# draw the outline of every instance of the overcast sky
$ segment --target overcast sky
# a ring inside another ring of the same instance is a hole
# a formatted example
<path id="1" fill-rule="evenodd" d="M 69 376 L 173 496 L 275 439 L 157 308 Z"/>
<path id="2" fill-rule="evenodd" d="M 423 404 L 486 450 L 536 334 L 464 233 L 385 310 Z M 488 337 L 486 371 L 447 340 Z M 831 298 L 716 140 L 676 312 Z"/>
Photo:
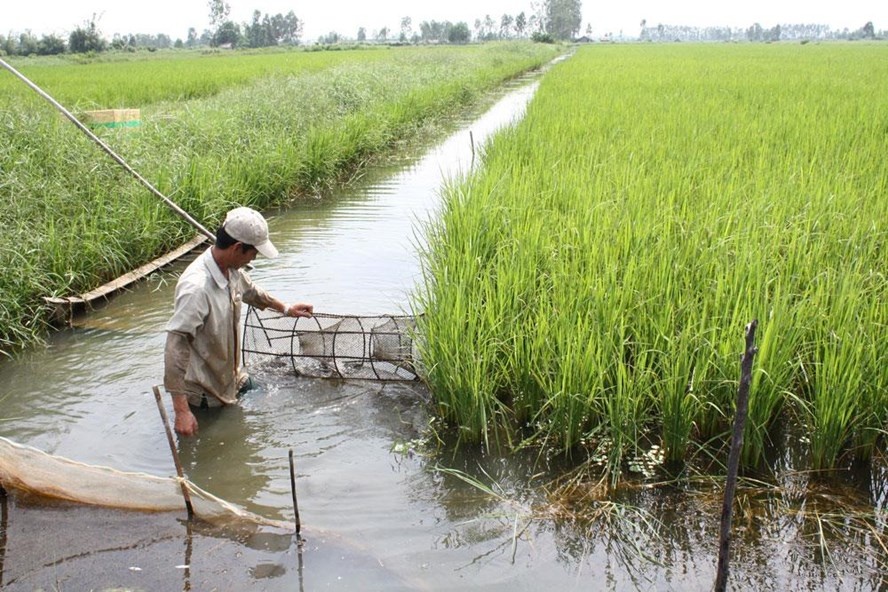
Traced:
<path id="1" fill-rule="evenodd" d="M 835 29 L 858 29 L 871 20 L 877 30 L 888 29 L 888 0 L 687 0 L 585 0 L 583 4 L 582 33 L 590 23 L 596 36 L 605 34 L 637 36 L 641 19 L 649 24 L 747 27 L 756 22 L 767 28 L 780 24 L 825 24 Z M 411 16 L 414 32 L 424 20 L 466 21 L 472 29 L 475 20 L 489 14 L 497 23 L 503 14 L 516 15 L 523 11 L 529 16 L 532 11 L 530 0 L 318 0 L 229 0 L 230 18 L 237 22 L 249 21 L 254 10 L 269 14 L 293 12 L 304 22 L 303 41 L 312 42 L 319 36 L 334 31 L 346 37 L 355 37 L 359 26 L 365 27 L 368 36 L 384 26 L 393 33 L 399 33 L 401 17 Z M 165 33 L 173 39 L 185 38 L 190 26 L 200 32 L 209 27 L 208 0 L 0 0 L 0 35 L 29 30 L 36 35 L 55 33 L 64 35 L 96 14 L 99 28 L 108 39 L 116 33 Z"/>

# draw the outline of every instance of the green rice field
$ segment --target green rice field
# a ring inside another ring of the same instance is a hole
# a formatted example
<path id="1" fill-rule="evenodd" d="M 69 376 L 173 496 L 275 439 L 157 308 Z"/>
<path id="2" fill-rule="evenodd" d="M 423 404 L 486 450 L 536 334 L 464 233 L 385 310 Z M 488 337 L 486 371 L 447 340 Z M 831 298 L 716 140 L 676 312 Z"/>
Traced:
<path id="1" fill-rule="evenodd" d="M 126 55 L 84 60 L 80 58 L 18 59 L 11 64 L 78 116 L 91 109 L 126 108 L 141 110 L 138 128 L 101 129 L 96 133 L 144 177 L 205 226 L 214 230 L 226 210 L 236 204 L 263 208 L 307 196 L 321 195 L 329 186 L 346 181 L 367 162 L 382 157 L 404 143 L 436 132 L 436 125 L 483 98 L 485 92 L 506 80 L 549 61 L 564 48 L 528 43 L 505 43 L 466 47 L 414 47 L 326 52 L 284 51 L 249 53 L 168 52 L 134 59 Z M 40 339 L 46 328 L 42 297 L 80 294 L 134 268 L 192 237 L 195 233 L 44 100 L 5 70 L 0 70 L 0 211 L 4 229 L 0 241 L 0 353 Z"/>
<path id="2" fill-rule="evenodd" d="M 884 451 L 888 406 L 888 44 L 601 45 L 584 47 L 545 76 L 523 122 L 499 135 L 486 149 L 479 171 L 448 186 L 444 215 L 429 224 L 430 242 L 423 254 L 425 285 L 413 302 L 421 317 L 422 354 L 439 411 L 465 440 L 521 446 L 538 443 L 568 452 L 584 450 L 617 480 L 627 458 L 659 446 L 668 461 L 724 459 L 738 386 L 745 324 L 759 320 L 743 466 L 757 467 L 789 437 L 804 450 L 807 469 L 838 468 Z"/>

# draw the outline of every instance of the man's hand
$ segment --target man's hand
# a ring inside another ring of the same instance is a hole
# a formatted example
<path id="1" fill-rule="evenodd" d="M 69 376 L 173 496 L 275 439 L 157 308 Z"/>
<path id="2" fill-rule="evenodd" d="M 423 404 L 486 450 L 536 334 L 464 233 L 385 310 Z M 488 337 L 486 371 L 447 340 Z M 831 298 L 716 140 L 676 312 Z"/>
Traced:
<path id="1" fill-rule="evenodd" d="M 188 404 L 186 395 L 172 395 L 175 416 L 175 431 L 182 436 L 192 436 L 197 434 L 198 430 L 198 423 Z"/>
<path id="2" fill-rule="evenodd" d="M 311 317 L 313 313 L 313 305 L 304 303 L 295 303 L 286 307 L 285 312 L 286 315 L 292 317 Z"/>

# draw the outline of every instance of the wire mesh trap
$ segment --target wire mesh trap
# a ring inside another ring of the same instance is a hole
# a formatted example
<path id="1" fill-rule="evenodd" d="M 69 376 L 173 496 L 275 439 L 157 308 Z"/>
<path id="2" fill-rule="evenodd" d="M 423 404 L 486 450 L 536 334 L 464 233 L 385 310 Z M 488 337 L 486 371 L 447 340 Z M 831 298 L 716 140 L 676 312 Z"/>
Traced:
<path id="1" fill-rule="evenodd" d="M 311 317 L 288 317 L 269 309 L 264 311 L 249 307 L 245 318 L 242 349 L 245 362 L 253 363 L 286 365 L 299 375 L 321 378 L 336 378 L 409 381 L 419 379 L 418 362 L 415 345 L 415 317 L 404 315 L 357 316 L 316 313 Z"/>

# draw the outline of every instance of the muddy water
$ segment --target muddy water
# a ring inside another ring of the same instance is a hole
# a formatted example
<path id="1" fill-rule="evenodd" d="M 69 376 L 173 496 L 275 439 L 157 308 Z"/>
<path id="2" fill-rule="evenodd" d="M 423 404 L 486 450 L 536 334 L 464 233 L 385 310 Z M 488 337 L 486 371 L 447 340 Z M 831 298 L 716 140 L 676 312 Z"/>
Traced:
<path id="1" fill-rule="evenodd" d="M 182 515 L 127 513 L 12 497 L 0 497 L 0 588 L 7 589 L 284 590 L 513 590 L 709 590 L 714 579 L 719 487 L 690 481 L 660 487 L 661 473 L 643 475 L 613 498 L 587 497 L 584 519 L 557 512 L 541 486 L 566 468 L 532 454 L 503 456 L 488 452 L 437 450 L 426 441 L 428 392 L 419 384 L 317 380 L 257 370 L 259 388 L 247 394 L 239 407 L 200 414 L 200 436 L 177 441 L 185 472 L 196 484 L 233 503 L 270 518 L 293 520 L 287 453 L 295 451 L 300 511 L 306 543 L 299 552 L 292 536 L 274 535 L 248 539 L 188 523 Z M 45 349 L 34 349 L 0 365 L 0 433 L 14 441 L 83 462 L 167 476 L 175 472 L 150 387 L 161 382 L 163 334 L 180 265 L 176 265 L 120 296 L 70 330 L 54 335 Z M 272 214 L 271 227 L 281 258 L 257 261 L 252 277 L 283 299 L 311 301 L 322 312 L 364 314 L 405 312 L 419 271 L 415 248 L 422 240 L 420 222 L 435 214 L 442 178 L 468 170 L 473 162 L 469 131 L 478 145 L 498 127 L 518 117 L 535 89 L 532 81 L 513 86 L 489 111 L 455 125 L 452 135 L 431 139 L 426 147 L 390 166 L 375 168 L 340 194 Z M 883 464 L 826 487 L 783 462 L 786 475 L 769 489 L 742 490 L 746 511 L 737 523 L 732 580 L 735 589 L 883 590 L 886 555 L 874 534 L 884 535 L 888 480 Z M 492 493 L 471 485 L 442 468 L 459 470 L 492 488 Z"/>

